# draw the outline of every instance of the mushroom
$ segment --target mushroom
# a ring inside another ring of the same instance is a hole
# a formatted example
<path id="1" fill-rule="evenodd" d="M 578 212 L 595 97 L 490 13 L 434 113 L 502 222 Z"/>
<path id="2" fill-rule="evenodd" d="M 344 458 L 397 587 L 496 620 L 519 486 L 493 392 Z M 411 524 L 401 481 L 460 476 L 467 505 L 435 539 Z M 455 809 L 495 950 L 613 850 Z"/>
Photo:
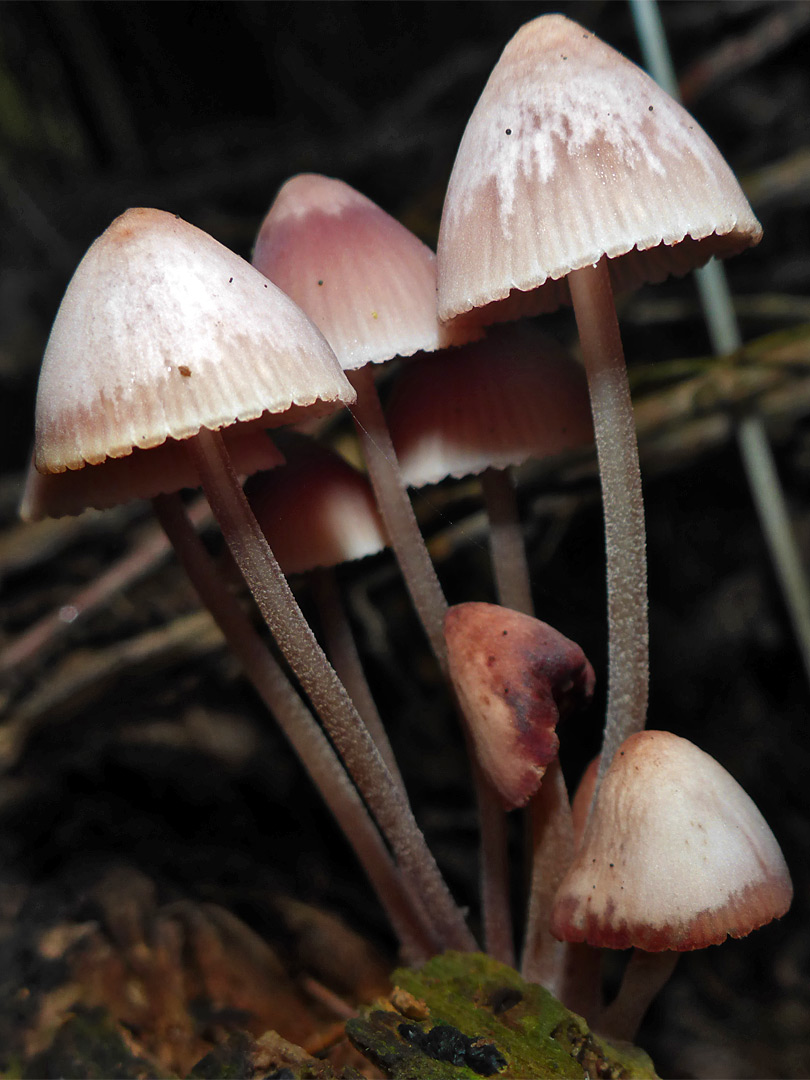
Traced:
<path id="1" fill-rule="evenodd" d="M 607 554 L 609 637 L 608 705 L 602 759 L 604 771 L 622 739 L 645 724 L 648 675 L 647 591 L 643 508 L 633 416 L 612 292 L 686 272 L 715 256 L 726 257 L 758 242 L 762 231 L 733 175 L 712 142 L 689 115 L 636 66 L 565 16 L 543 15 L 522 27 L 504 50 L 467 125 L 448 186 L 438 245 L 439 317 L 450 320 L 477 307 L 481 321 L 491 322 L 550 310 L 572 301 L 590 388 L 603 495 Z"/>
<path id="2" fill-rule="evenodd" d="M 660 955 L 655 963 L 649 956 L 632 971 L 628 993 L 622 992 L 605 1019 L 613 1033 L 630 1038 L 661 981 L 668 977 L 678 953 L 724 942 L 727 937 L 741 937 L 787 911 L 793 894 L 790 876 L 776 839 L 752 800 L 718 762 L 685 739 L 665 731 L 645 731 L 632 735 L 622 744 L 602 782 L 582 843 L 558 890 L 551 919 L 551 931 L 562 940 L 615 949 L 633 948 Z"/>
<path id="3" fill-rule="evenodd" d="M 440 666 L 446 667 L 442 624 L 447 604 L 418 526 L 396 458 L 374 383 L 373 367 L 398 356 L 410 356 L 419 350 L 429 351 L 470 339 L 462 324 L 452 329 L 442 329 L 436 314 L 436 275 L 434 254 L 416 236 L 370 200 L 340 180 L 313 174 L 294 176 L 282 186 L 258 233 L 252 263 L 297 302 L 327 338 L 358 394 L 352 413 L 380 510 L 413 602 Z"/>
<path id="4" fill-rule="evenodd" d="M 289 179 L 281 188 L 260 229 L 253 256 L 254 264 L 299 304 L 328 339 L 357 392 L 353 418 L 383 521 L 415 608 L 443 675 L 448 674 L 443 622 L 448 605 L 420 531 L 396 457 L 374 381 L 374 366 L 420 350 L 428 352 L 481 335 L 462 318 L 453 328 L 442 328 L 437 316 L 435 256 L 429 248 L 390 215 L 343 181 L 306 173 Z M 505 823 L 487 785 L 475 783 L 481 826 L 481 860 L 485 882 L 485 924 L 503 928 L 498 946 L 487 936 L 487 950 L 506 963 L 511 962 L 510 932 L 505 931 L 509 907 L 505 872 Z"/>
<path id="5" fill-rule="evenodd" d="M 450 607 L 445 622 L 450 674 L 468 726 L 477 761 L 489 782 L 495 787 L 507 811 L 531 804 L 533 835 L 532 877 L 523 974 L 553 988 L 559 976 L 561 952 L 549 935 L 548 922 L 552 897 L 573 854 L 573 837 L 567 793 L 557 759 L 559 740 L 555 731 L 558 720 L 578 708 L 593 696 L 594 672 L 579 646 L 536 618 L 495 605 L 471 602 Z"/>
<path id="6" fill-rule="evenodd" d="M 586 381 L 582 367 L 553 339 L 526 325 L 498 328 L 484 340 L 413 360 L 400 371 L 387 410 L 388 424 L 402 474 L 409 486 L 418 488 L 451 477 L 480 476 L 490 527 L 490 546 L 499 602 L 506 607 L 533 615 L 530 580 L 511 470 L 531 458 L 547 460 L 594 441 Z"/>
<path id="7" fill-rule="evenodd" d="M 355 396 L 326 342 L 297 306 L 251 266 L 198 229 L 163 211 L 136 208 L 119 217 L 92 246 L 75 272 L 57 315 L 44 357 L 37 399 L 36 466 L 47 475 L 87 469 L 87 478 L 104 476 L 106 462 L 176 441 L 178 453 L 190 461 L 240 569 L 280 647 L 327 728 L 346 765 L 401 862 L 402 872 L 427 899 L 439 940 L 466 949 L 474 944 L 407 805 L 343 688 L 315 640 L 244 497 L 219 429 L 238 424 L 265 426 L 297 419 L 306 411 L 326 413 Z M 162 494 L 154 502 L 159 515 L 190 571 L 199 570 L 175 495 Z M 28 506 L 31 514 L 48 511 L 41 506 Z M 199 577 L 194 583 L 203 590 L 207 582 Z"/>

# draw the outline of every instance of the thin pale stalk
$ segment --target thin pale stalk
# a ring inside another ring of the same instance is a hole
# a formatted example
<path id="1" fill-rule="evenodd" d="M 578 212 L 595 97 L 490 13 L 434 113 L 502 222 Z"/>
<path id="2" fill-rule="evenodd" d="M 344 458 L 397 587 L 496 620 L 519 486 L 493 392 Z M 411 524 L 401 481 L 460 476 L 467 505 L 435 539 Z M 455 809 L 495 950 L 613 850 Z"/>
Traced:
<path id="1" fill-rule="evenodd" d="M 532 828 L 532 852 L 529 902 L 521 974 L 529 981 L 540 983 L 557 996 L 561 993 L 567 946 L 552 936 L 549 929 L 551 912 L 556 891 L 574 855 L 574 837 L 569 798 L 559 761 L 555 759 L 547 768 L 540 787 L 529 806 Z"/>
<path id="2" fill-rule="evenodd" d="M 607 565 L 609 657 L 607 710 L 600 766 L 600 781 L 620 744 L 631 734 L 643 729 L 646 721 L 649 664 L 645 525 L 636 433 L 628 382 L 606 257 L 595 266 L 577 270 L 568 276 L 590 393 L 603 500 Z"/>
<path id="3" fill-rule="evenodd" d="M 447 675 L 447 662 L 443 626 L 447 603 L 416 519 L 377 393 L 371 365 L 347 374 L 358 395 L 352 413 L 378 506 L 404 580 L 433 652 L 443 672 Z"/>
<path id="4" fill-rule="evenodd" d="M 317 605 L 325 640 L 325 651 L 373 739 L 393 778 L 405 792 L 405 787 L 398 765 L 366 677 L 345 607 L 334 569 L 330 567 L 312 570 L 309 575 L 310 585 Z"/>
<path id="5" fill-rule="evenodd" d="M 511 468 L 501 469 L 489 468 L 481 475 L 480 479 L 490 526 L 490 548 L 499 604 L 503 606 L 530 615 L 534 614 L 528 563 Z"/>
<path id="6" fill-rule="evenodd" d="M 394 852 L 401 871 L 421 897 L 444 947 L 474 951 L 476 944 L 435 863 L 404 796 L 390 774 L 349 697 L 311 631 L 241 489 L 220 434 L 203 429 L 186 443 L 193 457 L 208 501 L 234 558 L 270 630 L 333 741 L 348 770 Z"/>
<path id="7" fill-rule="evenodd" d="M 617 997 L 604 1011 L 599 1021 L 599 1032 L 625 1041 L 633 1041 L 645 1014 L 654 999 L 672 975 L 680 953 L 672 951 L 647 953 L 635 948 L 628 963 Z"/>
<path id="8" fill-rule="evenodd" d="M 348 375 L 358 395 L 352 411 L 376 500 L 405 582 L 434 654 L 446 679 L 448 675 L 446 647 L 443 626 L 448 606 L 416 519 L 377 393 L 371 364 Z M 511 917 L 509 913 L 505 815 L 501 807 L 495 807 L 473 763 L 473 772 L 481 821 L 481 873 L 483 888 L 484 923 L 497 937 L 499 950 L 506 947 L 505 925 L 511 941 Z M 505 819 L 497 825 L 497 815 Z M 474 763 L 473 751 L 469 760 Z"/>
<path id="9" fill-rule="evenodd" d="M 403 880 L 365 806 L 324 734 L 241 608 L 238 601 L 221 579 L 215 565 L 193 528 L 178 497 L 166 495 L 153 500 L 156 514 L 200 597 L 222 631 L 229 647 L 241 664 L 245 673 L 295 751 L 354 850 L 407 954 L 424 959 L 437 951 L 439 943 L 423 910 L 406 889 Z"/>
<path id="10" fill-rule="evenodd" d="M 507 818 L 498 794 L 484 776 L 473 756 L 474 752 L 471 746 L 470 751 L 479 810 L 481 855 L 480 878 L 485 945 L 487 954 L 503 963 L 513 967 L 515 963 L 514 936 L 510 907 L 509 882 Z"/>

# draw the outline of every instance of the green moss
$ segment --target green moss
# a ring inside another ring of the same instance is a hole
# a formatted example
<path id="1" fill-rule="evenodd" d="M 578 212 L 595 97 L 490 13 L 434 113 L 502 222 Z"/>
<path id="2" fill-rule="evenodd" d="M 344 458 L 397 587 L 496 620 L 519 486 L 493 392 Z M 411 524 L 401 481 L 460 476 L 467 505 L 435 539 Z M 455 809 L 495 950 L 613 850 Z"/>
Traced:
<path id="1" fill-rule="evenodd" d="M 592 1035 L 583 1019 L 567 1010 L 545 988 L 525 982 L 516 971 L 481 954 L 446 953 L 417 970 L 400 969 L 393 975 L 394 984 L 424 1004 L 426 1017 L 410 1011 L 409 1018 L 389 1008 L 373 1010 L 367 1017 L 349 1022 L 346 1029 L 353 1043 L 391 1077 L 436 1080 L 477 1080 L 482 1076 L 521 1078 L 571 1077 L 654 1078 L 656 1074 L 648 1056 L 634 1047 L 614 1046 Z"/>

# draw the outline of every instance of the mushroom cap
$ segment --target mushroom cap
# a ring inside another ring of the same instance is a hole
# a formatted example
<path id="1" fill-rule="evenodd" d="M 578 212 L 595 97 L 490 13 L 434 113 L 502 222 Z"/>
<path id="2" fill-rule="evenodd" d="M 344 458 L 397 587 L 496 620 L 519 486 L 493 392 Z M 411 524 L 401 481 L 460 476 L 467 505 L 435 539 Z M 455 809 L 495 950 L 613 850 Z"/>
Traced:
<path id="1" fill-rule="evenodd" d="M 528 615 L 493 604 L 470 602 L 449 607 L 444 628 L 451 679 L 476 749 L 478 761 L 508 809 L 524 806 L 538 789 L 548 764 L 555 758 L 560 743 L 555 731 L 559 718 L 587 701 L 594 691 L 594 672 L 579 646 L 548 625 Z"/>
<path id="2" fill-rule="evenodd" d="M 564 275 L 608 257 L 616 291 L 686 273 L 714 256 L 729 257 L 761 239 L 761 228 L 730 169 L 711 140 L 688 113 L 632 62 L 562 15 L 550 13 L 525 24 L 508 43 L 473 112 L 462 139 L 446 195 L 438 245 L 439 316 L 443 319 L 501 300 L 486 313 L 487 322 L 550 310 L 570 301 Z"/>
<path id="3" fill-rule="evenodd" d="M 310 408 L 326 412 L 356 397 L 325 340 L 295 304 L 245 261 L 200 230 L 169 213 L 151 209 L 133 209 L 120 216 L 90 248 L 72 278 L 54 322 L 40 374 L 36 413 L 36 467 L 42 473 L 57 473 L 128 456 L 134 448 L 147 449 L 192 436 L 203 427 L 213 430 L 260 418 L 263 425 L 294 421 Z"/>
<path id="4" fill-rule="evenodd" d="M 302 573 L 318 567 L 330 567 L 376 554 L 388 545 L 368 479 L 338 454 L 309 439 L 287 435 L 282 442 L 287 464 L 277 469 L 252 476 L 245 489 L 255 515 L 285 574 Z"/>
<path id="5" fill-rule="evenodd" d="M 727 936 L 740 937 L 788 911 L 793 889 L 780 848 L 758 809 L 736 781 L 715 760 L 688 741 L 668 732 L 642 731 L 625 740 L 604 777 L 582 844 L 558 891 L 551 919 L 551 932 L 559 938 L 600 947 L 684 951 L 721 943 Z"/>
<path id="6" fill-rule="evenodd" d="M 127 457 L 107 459 L 100 465 L 45 475 L 37 471 L 32 460 L 27 476 L 19 513 L 24 521 L 35 521 L 44 518 L 78 514 L 88 508 L 102 510 L 135 499 L 150 499 L 158 495 L 199 486 L 197 471 L 182 442 L 168 438 L 162 445 L 148 450 L 134 449 Z M 223 437 L 235 472 L 241 476 L 274 468 L 283 462 L 284 457 L 263 429 L 255 429 L 249 424 L 240 424 L 226 430 Z"/>
<path id="7" fill-rule="evenodd" d="M 447 479 L 479 474 L 489 468 L 503 469 L 533 458 L 548 458 L 593 442 L 593 430 L 586 376 L 582 367 L 555 340 L 523 325 L 500 328 L 483 340 L 433 357 L 418 358 L 401 369 L 386 413 L 389 429 L 405 481 L 414 488 Z"/>
<path id="8" fill-rule="evenodd" d="M 258 233 L 252 264 L 296 301 L 325 335 L 345 370 L 356 370 L 370 363 L 381 363 L 397 356 L 409 356 L 420 350 L 429 351 L 470 339 L 459 328 L 444 328 L 438 320 L 436 302 L 436 266 L 434 253 L 402 224 L 344 181 L 315 174 L 300 174 L 283 184 Z"/>

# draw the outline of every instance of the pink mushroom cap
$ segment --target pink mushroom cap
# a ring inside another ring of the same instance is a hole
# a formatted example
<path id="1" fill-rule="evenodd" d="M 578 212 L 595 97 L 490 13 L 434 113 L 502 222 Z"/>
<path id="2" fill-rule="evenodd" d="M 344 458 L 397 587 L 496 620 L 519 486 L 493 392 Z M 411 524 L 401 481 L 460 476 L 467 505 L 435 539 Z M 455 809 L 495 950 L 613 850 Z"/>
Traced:
<path id="1" fill-rule="evenodd" d="M 718 762 L 686 740 L 668 732 L 646 730 L 630 736 L 616 754 L 602 782 L 591 818 L 574 860 L 558 890 L 551 920 L 551 931 L 560 939 L 616 949 L 634 947 L 653 952 L 665 950 L 685 951 L 721 943 L 727 936 L 741 937 L 789 910 L 793 887 L 780 847 L 753 801 Z"/>
<path id="2" fill-rule="evenodd" d="M 368 479 L 337 453 L 313 441 L 300 436 L 294 439 L 288 436 L 283 443 L 287 463 L 278 469 L 253 475 L 246 484 L 246 494 L 256 517 L 285 574 L 303 573 L 318 567 L 330 567 L 376 554 L 388 545 Z"/>
<path id="3" fill-rule="evenodd" d="M 728 257 L 759 241 L 762 231 L 739 185 L 719 151 L 695 120 L 642 70 L 572 20 L 550 13 L 525 24 L 506 46 L 485 87 L 465 130 L 448 187 L 438 243 L 439 317 L 447 320 L 471 309 L 494 305 L 480 316 L 490 322 L 553 309 L 570 300 L 564 276 L 607 257 L 615 291 L 685 273 L 714 256 Z"/>

